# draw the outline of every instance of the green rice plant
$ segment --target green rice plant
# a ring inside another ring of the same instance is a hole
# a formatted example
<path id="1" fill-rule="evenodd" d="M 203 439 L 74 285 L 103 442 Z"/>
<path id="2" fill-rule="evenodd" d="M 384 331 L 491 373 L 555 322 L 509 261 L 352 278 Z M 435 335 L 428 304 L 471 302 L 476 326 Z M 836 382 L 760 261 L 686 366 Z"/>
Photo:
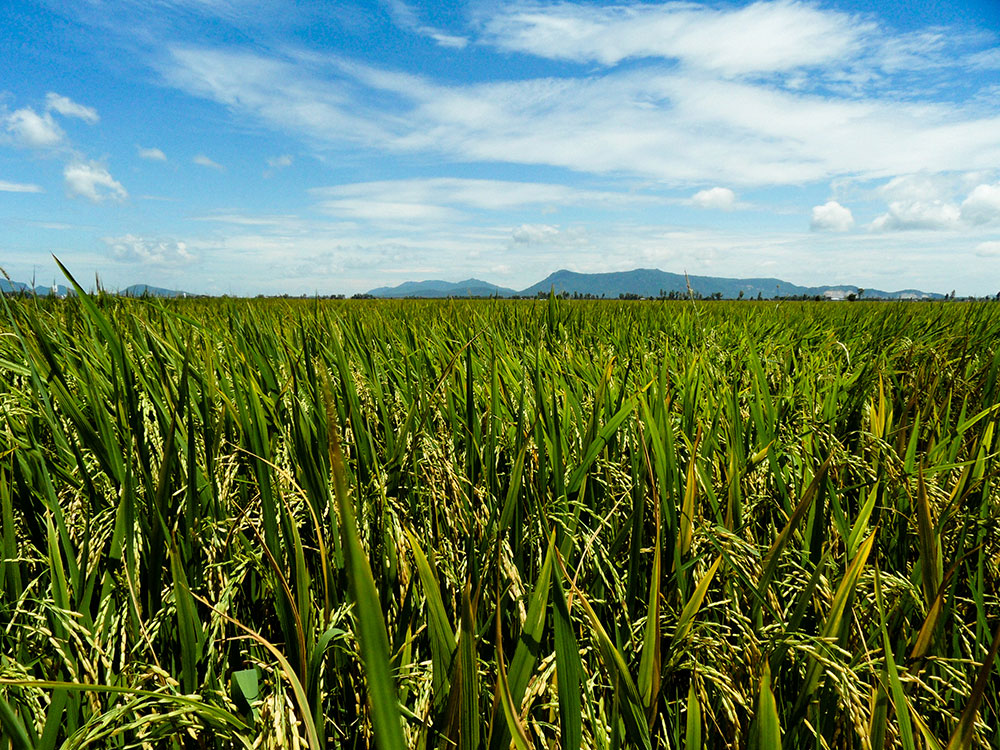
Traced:
<path id="1" fill-rule="evenodd" d="M 505 301 L 134 300 L 83 291 L 67 298 L 4 298 L 0 348 L 0 747 L 152 747 L 557 747 L 987 747 L 1000 745 L 995 667 L 1000 622 L 997 431 L 1000 414 L 1000 307 L 988 304 L 768 303 Z"/>

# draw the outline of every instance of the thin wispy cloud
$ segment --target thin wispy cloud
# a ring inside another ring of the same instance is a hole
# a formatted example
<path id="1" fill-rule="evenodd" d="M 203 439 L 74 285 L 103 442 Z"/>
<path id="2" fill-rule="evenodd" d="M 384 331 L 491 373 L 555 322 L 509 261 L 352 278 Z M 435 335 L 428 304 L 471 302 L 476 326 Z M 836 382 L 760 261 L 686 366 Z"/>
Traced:
<path id="1" fill-rule="evenodd" d="M 0 180 L 0 192 L 23 193 L 40 193 L 44 192 L 43 188 L 37 184 L 29 183 L 19 183 Z"/>
<path id="2" fill-rule="evenodd" d="M 417 10 L 403 0 L 383 0 L 393 20 L 402 28 L 408 31 L 428 37 L 442 47 L 459 50 L 463 49 L 469 44 L 469 39 L 464 36 L 448 33 L 433 26 L 422 23 Z"/>
<path id="3" fill-rule="evenodd" d="M 646 4 L 630 3 L 606 7 L 566 3 L 548 4 L 510 3 L 485 22 L 486 40 L 500 48 L 547 58 L 614 65 L 626 59 L 655 58 L 677 60 L 689 67 L 730 75 L 783 71 L 825 64 L 855 55 L 874 26 L 845 13 L 820 9 L 801 2 L 756 2 L 748 6 L 719 8 L 685 3 Z"/>
<path id="4" fill-rule="evenodd" d="M 168 160 L 164 152 L 158 148 L 148 148 L 138 147 L 138 153 L 139 157 L 146 160 L 164 162 Z"/>
<path id="5" fill-rule="evenodd" d="M 226 167 L 203 154 L 198 154 L 192 158 L 192 162 L 197 165 L 208 168 L 220 171 L 224 171 Z"/>
<path id="6" fill-rule="evenodd" d="M 444 85 L 419 75 L 394 73 L 358 63 L 337 65 L 333 78 L 323 78 L 321 68 L 307 61 L 226 50 L 185 50 L 176 51 L 167 79 L 190 93 L 219 101 L 239 114 L 330 148 L 352 142 L 402 153 L 438 153 L 452 160 L 546 165 L 599 174 L 622 172 L 680 183 L 722 178 L 734 185 L 792 184 L 850 174 L 877 177 L 921 170 L 973 169 L 995 161 L 1000 148 L 1000 115 L 987 115 L 952 104 L 825 96 L 653 66 L 570 78 L 547 78 L 467 85 Z M 371 101 L 394 101 L 395 107 L 387 111 L 372 110 Z"/>
<path id="7" fill-rule="evenodd" d="M 276 157 L 271 157 L 267 159 L 267 165 L 273 169 L 279 169 L 286 168 L 292 165 L 293 161 L 293 157 L 287 153 Z"/>
<path id="8" fill-rule="evenodd" d="M 46 110 L 49 112 L 55 112 L 65 117 L 78 118 L 88 124 L 93 125 L 99 121 L 99 116 L 95 108 L 77 103 L 67 97 L 50 91 L 46 96 Z"/>
<path id="9" fill-rule="evenodd" d="M 527 207 L 558 207 L 588 205 L 599 205 L 607 207 L 654 203 L 658 200 L 652 196 L 630 193 L 586 190 L 555 184 L 462 178 L 443 178 L 433 178 L 356 183 L 314 189 L 310 192 L 320 200 L 319 207 L 329 213 L 358 218 L 390 218 L 425 219 L 458 218 L 461 211 L 470 210 L 496 212 Z"/>

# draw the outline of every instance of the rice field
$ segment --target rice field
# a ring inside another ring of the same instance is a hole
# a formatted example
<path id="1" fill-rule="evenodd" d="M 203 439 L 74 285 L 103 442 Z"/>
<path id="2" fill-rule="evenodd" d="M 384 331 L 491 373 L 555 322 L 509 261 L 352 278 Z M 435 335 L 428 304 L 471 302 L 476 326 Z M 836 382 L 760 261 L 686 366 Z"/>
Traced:
<path id="1" fill-rule="evenodd" d="M 149 300 L 83 295 L 66 299 L 5 299 L 0 335 L 0 748 L 484 748 L 963 748 L 1000 746 L 1000 700 L 995 666 L 1000 640 L 997 424 L 1000 419 L 1000 304 L 720 302 Z"/>

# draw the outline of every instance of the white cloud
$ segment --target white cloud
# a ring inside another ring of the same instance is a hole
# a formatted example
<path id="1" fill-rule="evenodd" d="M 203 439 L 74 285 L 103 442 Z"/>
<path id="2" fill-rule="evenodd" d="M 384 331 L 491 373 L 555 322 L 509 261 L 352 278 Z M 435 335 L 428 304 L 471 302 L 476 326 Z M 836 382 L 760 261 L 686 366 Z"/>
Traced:
<path id="1" fill-rule="evenodd" d="M 65 138 L 65 133 L 52 116 L 53 111 L 65 117 L 78 118 L 89 124 L 94 124 L 100 119 L 95 109 L 79 104 L 64 96 L 50 92 L 46 96 L 45 111 L 40 114 L 30 107 L 18 109 L 3 118 L 6 129 L 13 137 L 16 144 L 31 148 L 51 148 L 61 145 Z"/>
<path id="2" fill-rule="evenodd" d="M 267 161 L 268 166 L 274 169 L 286 168 L 292 165 L 293 161 L 293 156 L 288 154 L 268 158 Z"/>
<path id="3" fill-rule="evenodd" d="M 279 57 L 185 47 L 172 49 L 166 79 L 185 91 L 228 105 L 235 114 L 299 136 L 322 149 L 350 144 L 392 153 L 416 153 L 460 161 L 549 165 L 582 172 L 638 175 L 677 184 L 724 182 L 733 185 L 799 184 L 848 174 L 869 179 L 925 171 L 967 170 L 1000 167 L 1000 114 L 948 102 L 900 101 L 898 97 L 835 96 L 787 89 L 757 80 L 728 80 L 714 73 L 656 64 L 575 78 L 550 78 L 474 84 L 439 84 L 423 76 L 402 74 L 331 58 Z"/>
<path id="4" fill-rule="evenodd" d="M 1000 241 L 993 240 L 995 241 L 987 241 L 977 244 L 975 251 L 976 255 L 982 257 L 996 257 L 1000 256 Z"/>
<path id="5" fill-rule="evenodd" d="M 961 216 L 960 208 L 952 203 L 939 200 L 918 201 L 894 201 L 889 203 L 888 212 L 877 217 L 871 224 L 871 229 L 875 231 L 902 230 L 937 230 L 958 228 Z"/>
<path id="6" fill-rule="evenodd" d="M 886 200 L 904 202 L 908 203 L 942 201 L 948 199 L 956 189 L 956 181 L 954 177 L 946 174 L 930 174 L 925 171 L 920 173 L 900 175 L 893 178 L 877 190 L 878 194 Z"/>
<path id="7" fill-rule="evenodd" d="M 303 228 L 303 222 L 296 215 L 253 215 L 220 213 L 194 217 L 192 219 L 198 221 L 205 221 L 253 227 L 273 227 L 288 231 L 297 230 Z"/>
<path id="8" fill-rule="evenodd" d="M 339 69 L 330 70 L 328 65 L 318 66 L 309 60 L 274 58 L 245 52 L 189 47 L 175 47 L 170 50 L 169 62 L 163 66 L 163 74 L 167 81 L 181 90 L 224 104 L 241 116 L 248 114 L 274 127 L 301 135 L 321 144 L 343 141 L 384 143 L 389 137 L 381 121 L 393 119 L 372 107 L 358 91 L 353 91 L 350 83 Z"/>
<path id="9" fill-rule="evenodd" d="M 80 119 L 87 123 L 92 125 L 97 123 L 99 120 L 98 112 L 94 108 L 76 103 L 67 97 L 51 92 L 46 95 L 46 110 L 49 112 L 54 111 L 65 117 L 72 117 Z"/>
<path id="10" fill-rule="evenodd" d="M 216 162 L 204 154 L 198 154 L 191 160 L 195 164 L 221 171 L 225 170 L 224 166 Z"/>
<path id="11" fill-rule="evenodd" d="M 969 56 L 969 61 L 974 67 L 985 70 L 995 70 L 1000 69 L 1000 47 L 992 47 L 992 48 L 975 53 Z"/>
<path id="12" fill-rule="evenodd" d="M 386 0 L 387 7 L 395 23 L 403 29 L 431 38 L 440 46 L 453 49 L 462 49 L 467 46 L 469 40 L 465 37 L 447 33 L 435 27 L 421 23 L 417 14 L 411 6 L 402 0 Z"/>
<path id="13" fill-rule="evenodd" d="M 729 211 L 733 210 L 736 205 L 736 195 L 731 189 L 722 187 L 715 187 L 699 191 L 692 196 L 691 200 L 693 204 L 701 208 Z"/>
<path id="14" fill-rule="evenodd" d="M 322 199 L 320 208 L 329 213 L 349 218 L 376 220 L 457 220 L 465 210 L 500 211 L 529 207 L 550 208 L 573 205 L 598 204 L 612 207 L 654 201 L 652 197 L 605 191 L 580 190 L 558 184 L 444 177 L 434 178 L 365 182 L 313 189 L 311 193 Z"/>
<path id="15" fill-rule="evenodd" d="M 97 162 L 73 161 L 64 168 L 64 177 L 68 194 L 72 196 L 82 197 L 96 203 L 108 199 L 117 201 L 127 198 L 127 192 L 123 186 L 111 176 L 106 167 Z"/>
<path id="16" fill-rule="evenodd" d="M 536 244 L 551 241 L 559 235 L 560 231 L 558 227 L 550 225 L 538 224 L 523 224 L 512 230 L 512 238 L 515 243 L 520 244 Z"/>
<path id="17" fill-rule="evenodd" d="M 40 115 L 28 107 L 16 110 L 6 117 L 6 130 L 11 133 L 16 142 L 20 145 L 32 148 L 49 148 L 59 145 L 63 140 L 65 134 L 47 111 Z"/>
<path id="18" fill-rule="evenodd" d="M 130 234 L 117 237 L 106 237 L 101 239 L 108 245 L 116 259 L 124 262 L 145 263 L 159 265 L 178 265 L 188 263 L 196 259 L 185 242 L 169 239 L 150 239 Z"/>
<path id="19" fill-rule="evenodd" d="M 164 152 L 158 148 L 148 148 L 138 147 L 138 154 L 140 158 L 155 161 L 167 161 L 167 158 Z"/>
<path id="20" fill-rule="evenodd" d="M 974 188 L 967 198 L 961 203 L 961 218 L 968 223 L 975 225 L 987 224 L 1000 219 L 1000 183 L 994 184 L 981 184 Z"/>
<path id="21" fill-rule="evenodd" d="M 604 7 L 592 5 L 516 3 L 507 6 L 485 23 L 486 38 L 501 49 L 528 53 L 539 57 L 614 65 L 628 58 L 664 58 L 729 75 L 755 72 L 786 71 L 841 60 L 858 50 L 863 36 L 871 31 L 871 25 L 841 13 L 790 0 L 756 2 L 748 6 L 722 8 L 678 2 L 658 4 L 631 3 Z"/>
<path id="22" fill-rule="evenodd" d="M 812 231 L 842 232 L 850 230 L 854 225 L 854 218 L 849 208 L 842 206 L 838 201 L 829 201 L 825 204 L 813 207 L 811 216 L 810 227 Z"/>
<path id="23" fill-rule="evenodd" d="M 41 186 L 35 184 L 25 183 L 19 183 L 4 181 L 0 180 L 0 192 L 31 193 L 40 193 L 44 192 Z"/>
<path id="24" fill-rule="evenodd" d="M 432 28 L 423 27 L 423 31 L 439 45 L 439 46 L 452 49 L 463 49 L 468 45 L 469 41 L 466 37 L 448 34 Z"/>
<path id="25" fill-rule="evenodd" d="M 395 202 L 390 200 L 341 198 L 322 202 L 319 207 L 325 212 L 345 218 L 377 222 L 447 221 L 459 218 L 460 214 L 452 209 L 435 205 L 413 202 Z"/>
<path id="26" fill-rule="evenodd" d="M 878 189 L 877 194 L 888 202 L 888 211 L 875 219 L 870 228 L 876 231 L 897 230 L 959 230 L 989 224 L 1000 220 L 1000 183 L 981 182 L 987 174 L 980 172 L 970 172 L 964 174 L 942 173 L 937 174 L 923 173 L 903 175 L 894 178 Z"/>

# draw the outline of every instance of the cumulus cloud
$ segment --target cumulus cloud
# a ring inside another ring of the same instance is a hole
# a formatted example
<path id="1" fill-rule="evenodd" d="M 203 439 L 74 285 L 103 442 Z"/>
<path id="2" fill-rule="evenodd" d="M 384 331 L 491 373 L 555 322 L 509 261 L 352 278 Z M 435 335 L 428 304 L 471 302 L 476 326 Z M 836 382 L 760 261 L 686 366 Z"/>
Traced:
<path id="1" fill-rule="evenodd" d="M 715 187 L 699 191 L 692 196 L 692 203 L 700 208 L 730 211 L 734 209 L 736 205 L 736 195 L 731 189 L 722 187 Z"/>
<path id="2" fill-rule="evenodd" d="M 100 119 L 94 108 L 81 105 L 64 96 L 50 92 L 46 96 L 44 112 L 38 113 L 31 106 L 18 109 L 3 118 L 5 127 L 18 145 L 30 148 L 51 148 L 61 145 L 65 138 L 65 133 L 53 117 L 53 113 L 82 120 L 88 124 L 95 124 Z"/>
<path id="3" fill-rule="evenodd" d="M 67 191 L 70 196 L 85 198 L 95 203 L 108 199 L 116 201 L 122 200 L 128 197 L 127 191 L 121 184 L 111 176 L 106 167 L 97 162 L 91 161 L 73 161 L 64 168 L 64 177 Z"/>
<path id="4" fill-rule="evenodd" d="M 167 158 L 164 152 L 158 148 L 148 148 L 138 147 L 138 154 L 140 158 L 155 161 L 166 161 Z"/>
<path id="5" fill-rule="evenodd" d="M 50 113 L 37 114 L 30 106 L 15 111 L 6 117 L 6 129 L 13 137 L 17 144 L 31 148 L 49 148 L 59 145 L 63 140 L 65 135 Z"/>
<path id="6" fill-rule="evenodd" d="M 122 236 L 101 238 L 108 245 L 116 259 L 124 262 L 145 263 L 159 265 L 181 265 L 195 260 L 195 256 L 190 252 L 185 242 L 171 239 L 150 239 L 131 234 L 127 234 Z"/>
<path id="7" fill-rule="evenodd" d="M 959 226 L 961 215 L 959 207 L 952 203 L 940 200 L 928 201 L 894 201 L 889 203 L 887 212 L 876 218 L 871 225 L 871 229 L 875 231 L 908 230 L 932 230 L 953 229 Z"/>
<path id="8" fill-rule="evenodd" d="M 217 170 L 224 171 L 224 166 L 216 162 L 204 154 L 199 154 L 192 158 L 192 162 L 198 165 Z"/>
<path id="9" fill-rule="evenodd" d="M 811 216 L 810 227 L 812 231 L 842 232 L 850 230 L 854 225 L 854 218 L 850 209 L 835 201 L 829 201 L 825 204 L 813 207 Z"/>
<path id="10" fill-rule="evenodd" d="M 53 92 L 49 92 L 46 96 L 46 109 L 49 113 L 53 111 L 65 117 L 72 117 L 80 119 L 89 124 L 96 124 L 99 120 L 99 116 L 97 112 L 93 107 L 85 106 L 73 101 L 67 97 L 57 94 Z"/>
<path id="11" fill-rule="evenodd" d="M 19 183 L 4 181 L 0 180 L 0 192 L 31 193 L 41 193 L 45 191 L 39 185 L 27 183 Z"/>
<path id="12" fill-rule="evenodd" d="M 981 184 L 974 188 L 967 198 L 962 202 L 960 210 L 962 219 L 970 224 L 977 225 L 987 224 L 1000 219 L 1000 183 L 993 184 Z"/>
<path id="13" fill-rule="evenodd" d="M 904 230 L 953 230 L 985 225 L 1000 221 L 1000 183 L 987 183 L 981 181 L 985 174 L 972 172 L 962 175 L 921 173 L 895 177 L 877 191 L 887 202 L 888 211 L 876 218 L 870 228 L 875 231 Z"/>
<path id="14" fill-rule="evenodd" d="M 559 235 L 560 231 L 558 227 L 550 225 L 538 224 L 523 224 L 512 230 L 512 238 L 515 243 L 525 245 L 551 241 Z"/>

